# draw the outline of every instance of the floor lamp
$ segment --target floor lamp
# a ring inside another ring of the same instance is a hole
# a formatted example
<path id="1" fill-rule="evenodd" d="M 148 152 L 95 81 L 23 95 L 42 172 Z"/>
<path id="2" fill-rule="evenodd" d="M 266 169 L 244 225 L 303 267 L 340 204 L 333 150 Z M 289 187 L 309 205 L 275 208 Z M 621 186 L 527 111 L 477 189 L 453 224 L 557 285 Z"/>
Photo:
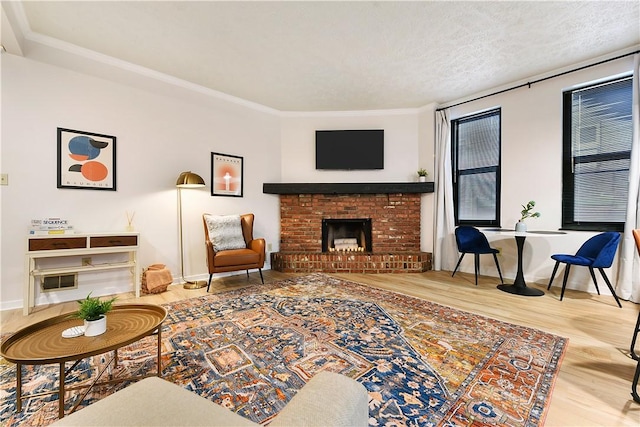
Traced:
<path id="1" fill-rule="evenodd" d="M 183 287 L 186 289 L 198 289 L 207 286 L 206 281 L 189 281 L 184 278 L 184 259 L 183 236 L 182 206 L 181 193 L 183 188 L 194 188 L 203 187 L 205 184 L 203 178 L 196 174 L 189 171 L 187 171 L 180 174 L 176 182 L 176 187 L 178 188 L 179 226 L 180 263 L 181 269 L 181 278 L 184 283 Z"/>

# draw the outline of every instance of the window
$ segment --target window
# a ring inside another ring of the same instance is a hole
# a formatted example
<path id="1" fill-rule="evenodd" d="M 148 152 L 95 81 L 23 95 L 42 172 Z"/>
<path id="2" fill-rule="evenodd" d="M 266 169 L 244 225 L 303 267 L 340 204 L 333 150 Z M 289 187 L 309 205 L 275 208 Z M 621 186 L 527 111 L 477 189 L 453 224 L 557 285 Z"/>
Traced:
<path id="1" fill-rule="evenodd" d="M 625 219 L 628 194 L 630 157 L 632 141 L 632 80 L 630 76 L 612 81 L 564 92 L 563 97 L 563 196 L 562 225 L 566 230 L 623 231 Z"/>
<path id="2" fill-rule="evenodd" d="M 454 208 L 456 225 L 500 226 L 500 158 L 501 112 L 499 108 L 489 111 L 460 118 L 452 121 L 452 169 L 454 193 Z"/>

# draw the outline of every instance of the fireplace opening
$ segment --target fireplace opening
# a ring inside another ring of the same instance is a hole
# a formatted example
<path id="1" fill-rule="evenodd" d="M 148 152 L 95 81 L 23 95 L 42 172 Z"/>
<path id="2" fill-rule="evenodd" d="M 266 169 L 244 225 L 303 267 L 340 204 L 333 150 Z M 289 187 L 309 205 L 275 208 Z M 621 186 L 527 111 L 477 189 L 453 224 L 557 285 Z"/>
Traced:
<path id="1" fill-rule="evenodd" d="M 353 219 L 322 219 L 322 252 L 333 252 L 337 251 L 352 252 L 372 252 L 372 222 L 371 218 L 357 218 Z"/>

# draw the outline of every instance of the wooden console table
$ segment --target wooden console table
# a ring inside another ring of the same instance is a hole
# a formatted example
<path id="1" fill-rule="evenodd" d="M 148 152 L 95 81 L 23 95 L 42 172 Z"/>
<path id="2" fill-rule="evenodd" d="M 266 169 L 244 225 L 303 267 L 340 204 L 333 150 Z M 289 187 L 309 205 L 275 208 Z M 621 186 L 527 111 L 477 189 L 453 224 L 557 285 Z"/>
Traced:
<path id="1" fill-rule="evenodd" d="M 35 236 L 29 236 L 25 261 L 25 278 L 24 282 L 23 311 L 24 315 L 28 315 L 35 304 L 35 277 L 41 277 L 47 275 L 52 275 L 127 268 L 131 271 L 136 298 L 140 296 L 140 284 L 141 270 L 137 260 L 137 253 L 139 246 L 139 233 L 133 232 L 124 232 L 120 233 L 102 233 Z M 125 253 L 129 255 L 128 260 L 121 262 L 53 268 L 38 268 L 37 259 L 48 258 L 79 257 L 115 253 Z"/>

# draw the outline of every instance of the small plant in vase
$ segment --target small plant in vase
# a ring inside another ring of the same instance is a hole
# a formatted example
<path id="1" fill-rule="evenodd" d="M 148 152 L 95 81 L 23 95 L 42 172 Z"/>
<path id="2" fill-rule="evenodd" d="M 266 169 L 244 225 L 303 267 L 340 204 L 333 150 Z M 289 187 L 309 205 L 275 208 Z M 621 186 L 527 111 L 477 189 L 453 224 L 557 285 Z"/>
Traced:
<path id="1" fill-rule="evenodd" d="M 533 208 L 535 207 L 535 201 L 531 200 L 526 205 L 522 205 L 521 215 L 520 219 L 516 225 L 516 232 L 526 232 L 527 228 L 526 223 L 523 221 L 527 218 L 537 218 L 541 216 L 540 212 L 533 212 Z"/>
<path id="2" fill-rule="evenodd" d="M 419 178 L 419 182 L 425 182 L 428 174 L 427 170 L 423 168 L 421 168 L 417 170 L 418 178 Z"/>
<path id="3" fill-rule="evenodd" d="M 85 331 L 84 336 L 94 336 L 102 334 L 106 331 L 106 318 L 105 314 L 111 310 L 113 302 L 116 300 L 116 297 L 108 300 L 102 301 L 98 298 L 92 297 L 91 298 L 91 293 L 84 299 L 78 301 L 79 307 L 74 317 L 76 317 L 84 320 Z"/>

